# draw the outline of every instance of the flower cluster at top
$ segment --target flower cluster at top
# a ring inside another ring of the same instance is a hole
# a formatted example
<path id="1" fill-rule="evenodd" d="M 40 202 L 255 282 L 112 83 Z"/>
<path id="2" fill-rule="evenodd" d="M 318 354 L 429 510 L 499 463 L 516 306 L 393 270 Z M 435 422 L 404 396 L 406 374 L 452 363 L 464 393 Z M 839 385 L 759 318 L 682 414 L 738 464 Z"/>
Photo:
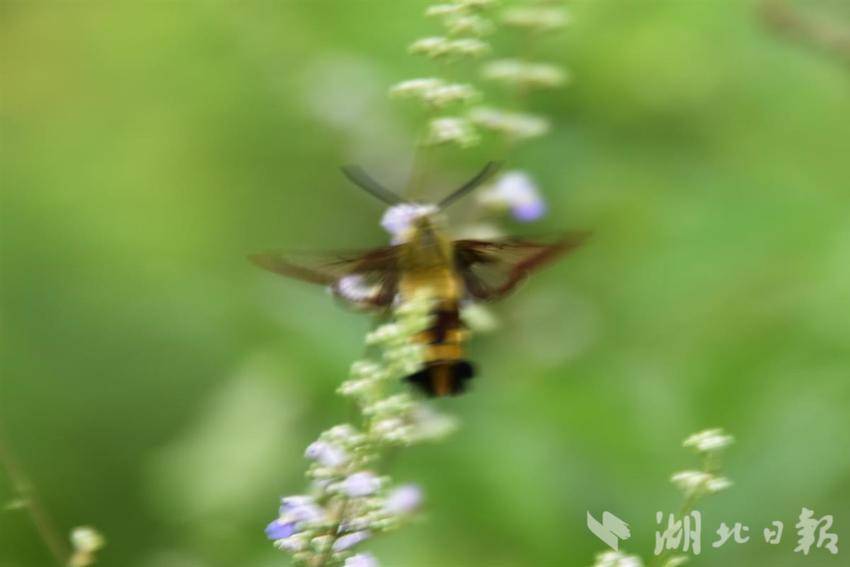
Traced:
<path id="1" fill-rule="evenodd" d="M 478 72 L 481 78 L 500 86 L 510 95 L 524 95 L 535 90 L 560 87 L 569 80 L 568 74 L 558 65 L 515 57 L 491 57 L 494 49 L 485 38 L 500 28 L 509 28 L 519 33 L 527 48 L 539 35 L 561 29 L 569 22 L 565 9 L 556 2 L 540 0 L 526 0 L 509 5 L 491 16 L 494 0 L 448 0 L 431 5 L 426 11 L 427 16 L 439 19 L 444 34 L 418 39 L 409 48 L 411 53 L 449 64 L 485 59 Z M 438 77 L 428 77 L 403 81 L 390 89 L 391 96 L 418 100 L 430 113 L 427 133 L 423 141 L 425 145 L 453 144 L 463 147 L 475 146 L 480 140 L 479 130 L 484 130 L 503 137 L 511 143 L 541 136 L 549 130 L 549 124 L 545 117 L 513 109 L 479 104 L 483 97 L 479 90 L 468 82 L 457 82 Z"/>
<path id="2" fill-rule="evenodd" d="M 388 449 L 442 438 L 454 431 L 456 424 L 450 418 L 438 415 L 399 387 L 402 378 L 418 370 L 422 363 L 421 347 L 410 339 L 428 327 L 431 301 L 424 295 L 402 303 L 395 311 L 394 320 L 377 328 L 367 336 L 366 343 L 380 353 L 379 357 L 353 363 L 350 378 L 339 387 L 339 393 L 354 400 L 360 411 L 360 424 L 340 424 L 324 432 L 306 449 L 305 456 L 311 462 L 307 474 L 311 487 L 306 494 L 283 497 L 277 518 L 268 525 L 265 532 L 278 548 L 291 554 L 297 564 L 312 567 L 336 566 L 353 567 L 377 567 L 378 561 L 373 555 L 360 549 L 363 544 L 379 534 L 398 528 L 411 518 L 424 497 L 416 485 L 396 484 L 381 470 L 382 456 Z"/>
<path id="3" fill-rule="evenodd" d="M 569 81 L 569 74 L 560 66 L 553 63 L 533 60 L 529 54 L 522 57 L 498 57 L 485 61 L 480 70 L 480 77 L 500 87 L 513 103 L 513 108 L 485 105 L 472 108 L 467 116 L 475 126 L 500 136 L 510 145 L 544 135 L 549 131 L 550 125 L 547 117 L 529 112 L 520 107 L 526 96 L 535 91 L 561 87 Z M 507 5 L 499 15 L 498 20 L 501 27 L 510 29 L 519 34 L 525 54 L 533 53 L 535 41 L 542 35 L 562 29 L 568 22 L 566 10 L 559 2 L 548 0 L 523 0 Z"/>
<path id="4" fill-rule="evenodd" d="M 416 100 L 424 106 L 429 113 L 427 131 L 422 141 L 423 145 L 435 145 L 454 144 L 464 148 L 478 144 L 480 137 L 471 121 L 465 116 L 462 108 L 480 99 L 482 93 L 468 82 L 456 82 L 437 77 L 427 77 L 404 81 L 392 87 L 390 91 L 391 96 Z M 447 64 L 480 59 L 491 52 L 491 46 L 484 38 L 495 30 L 494 22 L 485 16 L 494 0 L 449 0 L 431 5 L 426 11 L 426 16 L 438 19 L 442 25 L 443 34 L 418 39 L 410 45 L 409 50 L 412 54 L 419 55 Z"/>
<path id="5" fill-rule="evenodd" d="M 485 102 L 482 92 L 470 81 L 458 81 L 436 76 L 405 80 L 389 89 L 392 97 L 416 100 L 428 111 L 428 120 L 422 146 L 452 145 L 464 148 L 478 145 L 484 132 L 502 139 L 507 149 L 521 142 L 545 135 L 550 129 L 549 120 L 544 116 L 529 112 L 520 107 L 527 95 L 535 91 L 560 87 L 569 81 L 569 74 L 558 65 L 515 56 L 496 56 L 488 37 L 501 29 L 513 30 L 523 45 L 522 52 L 529 54 L 538 37 L 562 29 L 569 21 L 565 8 L 557 0 L 514 0 L 496 10 L 494 0 L 444 0 L 429 6 L 425 15 L 440 20 L 443 34 L 417 40 L 409 48 L 410 52 L 447 65 L 470 64 L 477 66 L 471 73 L 497 87 L 506 103 L 501 105 Z M 526 172 L 515 170 L 502 173 L 480 196 L 480 203 L 493 212 L 510 212 L 517 221 L 528 222 L 540 218 L 547 209 L 532 178 Z"/>

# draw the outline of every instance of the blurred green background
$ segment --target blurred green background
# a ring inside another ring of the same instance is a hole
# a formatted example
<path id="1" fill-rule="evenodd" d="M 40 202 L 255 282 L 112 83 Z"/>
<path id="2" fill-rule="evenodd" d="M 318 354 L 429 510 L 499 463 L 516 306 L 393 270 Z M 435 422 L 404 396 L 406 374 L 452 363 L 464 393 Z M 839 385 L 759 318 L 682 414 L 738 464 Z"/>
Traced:
<path id="1" fill-rule="evenodd" d="M 406 44 L 438 29 L 421 16 L 425 1 L 289 1 L 285 2 L 2 2 L 0 8 L 0 414 L 5 433 L 64 533 L 79 524 L 96 524 L 110 540 L 99 564 L 126 567 L 287 566 L 261 533 L 283 495 L 303 490 L 303 448 L 323 429 L 350 417 L 350 409 L 333 392 L 360 351 L 369 318 L 342 310 L 320 290 L 264 274 L 244 261 L 245 253 L 271 247 L 320 248 L 380 245 L 379 206 L 345 182 L 335 167 L 353 160 L 396 187 L 408 170 L 418 120 L 405 104 L 386 100 L 386 89 L 396 81 L 435 73 L 430 64 L 405 54 Z M 556 125 L 551 135 L 521 149 L 512 165 L 529 169 L 545 191 L 552 213 L 530 232 L 591 228 L 595 237 L 584 250 L 536 278 L 496 310 L 503 329 L 475 338 L 473 357 L 484 371 L 471 395 L 437 404 L 463 421 L 462 431 L 440 444 L 408 450 L 391 469 L 397 480 L 423 483 L 428 495 L 427 519 L 370 546 L 389 567 L 584 566 L 604 546 L 585 529 L 586 512 L 611 511 L 632 524 L 629 551 L 652 555 L 656 511 L 676 511 L 680 500 L 667 478 L 673 472 L 696 464 L 679 444 L 693 430 L 722 425 L 739 439 L 725 465 L 736 486 L 704 504 L 702 565 L 843 565 L 850 552 L 795 554 L 794 524 L 803 506 L 834 516 L 843 545 L 850 544 L 850 72 L 840 62 L 769 33 L 748 1 L 601 1 L 572 3 L 574 24 L 562 37 L 543 44 L 540 54 L 573 70 L 574 86 L 532 100 Z M 45 566 L 52 564 L 23 512 L 0 512 L 0 567 Z M 469 176 L 488 156 L 486 147 L 444 154 L 436 176 L 453 185 Z M 749 524 L 753 538 L 747 545 L 710 546 L 720 522 Z M 850 11 L 841 2 L 808 2 L 837 22 L 850 23 Z M 760 531 L 775 519 L 786 522 L 782 545 L 765 545 Z M 0 502 L 13 498 L 2 478 Z"/>

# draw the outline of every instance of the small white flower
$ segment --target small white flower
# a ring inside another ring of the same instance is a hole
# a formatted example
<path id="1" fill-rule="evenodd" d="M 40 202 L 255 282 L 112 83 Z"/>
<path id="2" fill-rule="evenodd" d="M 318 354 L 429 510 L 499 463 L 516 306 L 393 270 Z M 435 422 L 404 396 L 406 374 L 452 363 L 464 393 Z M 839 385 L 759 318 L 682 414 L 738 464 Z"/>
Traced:
<path id="1" fill-rule="evenodd" d="M 434 88 L 424 93 L 423 100 L 434 108 L 443 108 L 450 104 L 460 102 L 467 102 L 474 99 L 479 95 L 478 91 L 468 84 L 445 84 Z"/>
<path id="2" fill-rule="evenodd" d="M 450 33 L 455 36 L 465 34 L 476 36 L 482 36 L 487 35 L 493 32 L 495 27 L 491 21 L 476 14 L 455 14 L 457 15 L 446 16 L 444 20 L 444 25 Z"/>
<path id="3" fill-rule="evenodd" d="M 439 79 L 430 78 L 426 79 L 416 79 L 400 83 L 391 88 L 390 95 L 402 98 L 417 98 L 424 104 L 433 109 L 441 109 L 451 104 L 470 101 L 479 96 L 478 91 L 468 84 L 454 83 L 448 83 Z"/>
<path id="4" fill-rule="evenodd" d="M 376 421 L 372 428 L 372 432 L 382 437 L 386 437 L 391 436 L 405 427 L 405 423 L 399 417 L 391 417 Z"/>
<path id="5" fill-rule="evenodd" d="M 524 29 L 535 32 L 545 32 L 552 31 L 565 27 L 569 22 L 569 17 L 564 9 L 556 7 L 533 6 L 535 7 L 516 7 L 507 9 L 502 13 L 501 20 L 507 26 Z"/>
<path id="6" fill-rule="evenodd" d="M 451 39 L 440 36 L 436 36 L 419 39 L 409 46 L 410 53 L 424 55 L 432 58 L 453 57 L 469 57 L 474 58 L 479 57 L 485 54 L 489 51 L 489 45 L 484 41 L 474 38 Z"/>
<path id="7" fill-rule="evenodd" d="M 472 331 L 479 333 L 486 333 L 491 332 L 499 328 L 499 322 L 488 307 L 479 303 L 470 303 L 463 306 L 461 313 L 461 319 Z"/>
<path id="8" fill-rule="evenodd" d="M 418 405 L 408 393 L 400 393 L 383 398 L 376 402 L 369 407 L 364 409 L 364 413 L 371 415 L 394 415 L 400 412 L 404 412 Z"/>
<path id="9" fill-rule="evenodd" d="M 397 96 L 408 96 L 419 95 L 443 84 L 443 80 L 436 78 L 419 78 L 401 82 L 391 87 L 390 94 Z"/>
<path id="10" fill-rule="evenodd" d="M 365 471 L 352 474 L 345 479 L 342 484 L 342 490 L 351 498 L 370 496 L 379 490 L 381 485 L 381 480 L 371 472 Z"/>
<path id="11" fill-rule="evenodd" d="M 491 6 L 495 4 L 496 0 L 453 0 L 457 3 L 467 8 L 472 9 L 483 9 Z"/>
<path id="12" fill-rule="evenodd" d="M 372 535 L 367 531 L 359 531 L 343 535 L 334 542 L 332 548 L 335 552 L 346 551 L 368 539 Z"/>
<path id="13" fill-rule="evenodd" d="M 469 120 L 459 117 L 442 117 L 431 120 L 429 124 L 428 134 L 425 141 L 426 145 L 441 145 L 450 143 L 454 143 L 461 147 L 469 147 L 478 143 L 479 139 L 478 135 Z"/>
<path id="14" fill-rule="evenodd" d="M 418 486 L 411 484 L 399 486 L 389 493 L 384 504 L 384 510 L 389 513 L 395 515 L 406 515 L 416 511 L 421 506 L 423 499 L 423 492 Z"/>
<path id="15" fill-rule="evenodd" d="M 470 111 L 469 118 L 474 124 L 488 130 L 499 133 L 507 137 L 517 139 L 527 139 L 541 136 L 549 131 L 549 123 L 545 118 L 531 114 L 510 112 L 487 107 L 479 107 Z"/>
<path id="16" fill-rule="evenodd" d="M 448 45 L 450 40 L 444 37 L 438 36 L 428 37 L 417 40 L 409 46 L 409 51 L 414 54 L 421 54 L 433 57 L 442 56 L 448 51 Z"/>
<path id="17" fill-rule="evenodd" d="M 397 323 L 386 323 L 368 334 L 365 341 L 367 345 L 389 344 L 395 342 L 405 339 L 404 328 Z"/>
<path id="18" fill-rule="evenodd" d="M 683 442 L 683 446 L 695 449 L 698 453 L 710 453 L 719 451 L 729 446 L 734 442 L 734 438 L 726 433 L 720 428 L 715 428 L 702 431 L 692 435 Z"/>
<path id="19" fill-rule="evenodd" d="M 699 492 L 705 488 L 707 482 L 712 478 L 711 474 L 700 471 L 683 471 L 674 474 L 671 478 L 671 481 L 684 492 L 689 495 Z"/>
<path id="20" fill-rule="evenodd" d="M 455 55 L 473 57 L 479 57 L 487 53 L 490 49 L 488 44 L 481 40 L 473 38 L 464 38 L 451 41 L 451 53 Z"/>
<path id="21" fill-rule="evenodd" d="M 411 424 L 414 429 L 413 433 L 415 440 L 423 441 L 438 440 L 443 438 L 455 432 L 459 427 L 458 421 L 454 418 L 450 416 L 438 413 L 426 405 L 418 404 L 413 409 L 411 413 Z"/>
<path id="22" fill-rule="evenodd" d="M 533 180 L 525 173 L 521 171 L 508 171 L 501 175 L 494 185 L 489 190 L 482 192 L 478 199 L 484 204 L 498 209 L 503 208 L 510 209 L 514 217 L 518 220 L 526 222 L 538 219 L 546 212 L 546 206 Z"/>
<path id="23" fill-rule="evenodd" d="M 357 446 L 364 440 L 364 435 L 350 424 L 342 424 L 333 427 L 321 435 L 321 439 L 332 443 L 345 449 Z"/>
<path id="24" fill-rule="evenodd" d="M 87 553 L 92 553 L 97 551 L 104 547 L 105 543 L 104 537 L 95 529 L 89 526 L 81 526 L 73 529 L 70 536 L 72 544 L 75 550 Z"/>
<path id="25" fill-rule="evenodd" d="M 376 558 L 370 553 L 363 553 L 352 556 L 346 560 L 343 567 L 379 567 L 379 564 Z"/>
<path id="26" fill-rule="evenodd" d="M 730 488 L 733 484 L 731 480 L 725 477 L 715 477 L 706 482 L 706 490 L 711 493 L 717 493 Z"/>
<path id="27" fill-rule="evenodd" d="M 342 383 L 337 390 L 338 393 L 345 396 L 361 396 L 371 391 L 375 386 L 375 380 L 361 379 L 359 380 L 348 380 Z"/>
<path id="28" fill-rule="evenodd" d="M 726 477 L 718 477 L 710 473 L 702 471 L 683 471 L 672 475 L 671 480 L 686 496 L 690 496 L 708 493 L 716 493 L 727 489 L 732 486 L 732 482 Z"/>
<path id="29" fill-rule="evenodd" d="M 426 10 L 425 15 L 431 17 L 441 17 L 453 14 L 458 14 L 466 12 L 466 7 L 459 3 L 454 3 L 452 4 L 438 4 L 430 6 Z"/>
<path id="30" fill-rule="evenodd" d="M 326 467 L 335 468 L 345 464 L 348 460 L 348 455 L 344 450 L 332 444 L 321 441 L 317 441 L 308 446 L 305 452 L 306 457 L 317 462 Z"/>
<path id="31" fill-rule="evenodd" d="M 607 551 L 596 556 L 596 560 L 593 567 L 642 567 L 643 563 L 639 557 L 635 556 L 626 555 L 620 552 L 612 551 Z"/>
<path id="32" fill-rule="evenodd" d="M 324 534 L 312 538 L 309 543 L 312 548 L 317 552 L 322 553 L 326 552 L 331 546 L 334 540 L 333 536 Z"/>
<path id="33" fill-rule="evenodd" d="M 106 540 L 98 531 L 91 527 L 87 526 L 82 526 L 73 529 L 70 536 L 72 547 L 72 554 L 68 562 L 68 567 L 87 567 L 94 564 L 96 560 L 96 553 L 105 546 Z"/>
<path id="34" fill-rule="evenodd" d="M 381 366 L 371 361 L 363 360 L 353 363 L 350 372 L 353 377 L 365 379 L 375 379 L 380 377 L 382 373 Z"/>
<path id="35" fill-rule="evenodd" d="M 308 543 L 307 537 L 303 534 L 296 533 L 286 538 L 275 540 L 274 544 L 278 549 L 292 553 L 297 553 L 303 550 L 307 547 Z"/>
<path id="36" fill-rule="evenodd" d="M 515 59 L 501 59 L 490 62 L 482 68 L 482 76 L 486 79 L 526 88 L 551 88 L 559 86 L 566 82 L 567 74 L 559 67 L 551 64 L 541 63 L 533 63 Z"/>

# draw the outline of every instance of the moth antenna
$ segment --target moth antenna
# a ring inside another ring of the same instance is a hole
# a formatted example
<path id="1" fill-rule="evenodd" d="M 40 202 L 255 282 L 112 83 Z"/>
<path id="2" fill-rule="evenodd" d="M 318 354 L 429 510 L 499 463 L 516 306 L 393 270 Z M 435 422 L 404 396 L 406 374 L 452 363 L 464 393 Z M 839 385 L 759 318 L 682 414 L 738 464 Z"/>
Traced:
<path id="1" fill-rule="evenodd" d="M 478 174 L 462 186 L 446 197 L 438 203 L 438 208 L 442 210 L 446 208 L 472 191 L 480 186 L 489 178 L 499 170 L 503 162 L 490 161 L 485 166 Z"/>
<path id="2" fill-rule="evenodd" d="M 352 165 L 347 165 L 340 168 L 343 173 L 349 181 L 361 188 L 380 200 L 390 205 L 396 205 L 404 202 L 402 198 L 397 195 L 383 186 L 366 173 L 360 166 Z"/>

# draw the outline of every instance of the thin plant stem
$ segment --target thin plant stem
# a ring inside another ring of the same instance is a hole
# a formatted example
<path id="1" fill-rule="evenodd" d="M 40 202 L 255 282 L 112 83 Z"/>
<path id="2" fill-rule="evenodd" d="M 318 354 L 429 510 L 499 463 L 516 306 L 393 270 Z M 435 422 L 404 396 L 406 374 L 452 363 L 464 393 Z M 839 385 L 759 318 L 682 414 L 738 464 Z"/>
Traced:
<path id="1" fill-rule="evenodd" d="M 38 534 L 58 565 L 62 566 L 67 565 L 70 554 L 53 521 L 46 509 L 41 503 L 34 486 L 13 454 L 9 445 L 4 439 L 3 433 L 0 429 L 0 465 L 4 471 L 17 498 L 26 510 Z"/>
<path id="2" fill-rule="evenodd" d="M 346 508 L 348 503 L 348 498 L 343 496 L 340 502 L 338 518 L 329 533 L 332 538 L 328 545 L 326 550 L 312 563 L 311 567 L 325 567 L 332 556 L 333 546 L 339 538 L 339 530 L 345 517 Z"/>
<path id="3" fill-rule="evenodd" d="M 702 495 L 698 493 L 692 493 L 685 499 L 678 515 L 684 519 L 694 508 Z M 704 457 L 703 462 L 702 472 L 712 473 L 717 471 L 718 467 L 717 459 L 714 454 L 709 454 Z M 672 554 L 671 550 L 667 549 L 653 559 L 650 565 L 655 566 L 662 567 Z"/>

